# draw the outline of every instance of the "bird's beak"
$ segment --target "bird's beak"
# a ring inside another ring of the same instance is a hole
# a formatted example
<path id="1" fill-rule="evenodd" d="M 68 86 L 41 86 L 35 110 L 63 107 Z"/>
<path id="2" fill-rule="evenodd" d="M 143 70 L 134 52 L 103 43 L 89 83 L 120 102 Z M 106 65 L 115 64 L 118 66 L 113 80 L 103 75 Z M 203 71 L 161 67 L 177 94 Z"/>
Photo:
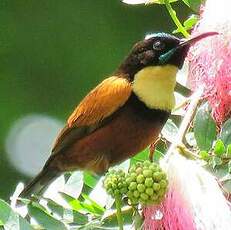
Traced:
<path id="1" fill-rule="evenodd" d="M 189 39 L 181 39 L 178 45 L 172 49 L 165 53 L 159 57 L 159 63 L 162 64 L 169 62 L 169 60 L 173 59 L 176 65 L 180 68 L 182 67 L 184 60 L 190 47 L 190 46 L 204 38 L 215 35 L 216 35 L 220 34 L 216 32 L 207 32 L 194 37 L 193 37 Z"/>
<path id="2" fill-rule="evenodd" d="M 181 40 L 177 48 L 185 47 L 186 46 L 190 46 L 199 41 L 202 39 L 206 38 L 210 36 L 218 35 L 220 33 L 216 32 L 206 32 L 191 38 L 186 40 L 184 39 Z"/>

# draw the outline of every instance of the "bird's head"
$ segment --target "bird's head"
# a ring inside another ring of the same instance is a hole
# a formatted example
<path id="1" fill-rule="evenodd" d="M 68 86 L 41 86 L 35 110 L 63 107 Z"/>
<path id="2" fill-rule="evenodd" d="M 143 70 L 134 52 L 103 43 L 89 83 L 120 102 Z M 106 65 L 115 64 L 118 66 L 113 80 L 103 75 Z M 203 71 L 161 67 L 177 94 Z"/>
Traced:
<path id="1" fill-rule="evenodd" d="M 132 83 L 132 89 L 135 95 L 149 108 L 154 109 L 158 109 L 167 111 L 171 111 L 175 105 L 174 90 L 176 83 L 176 75 L 178 70 L 182 68 L 187 53 L 191 45 L 200 40 L 209 36 L 216 35 L 216 32 L 208 32 L 189 39 L 180 39 L 172 35 L 164 33 L 157 33 L 151 36 L 146 37 L 145 39 L 135 44 L 128 56 L 120 66 L 117 73 L 121 76 L 126 78 L 130 82 Z"/>
<path id="2" fill-rule="evenodd" d="M 185 39 L 180 39 L 175 36 L 165 33 L 158 33 L 151 35 L 147 36 L 144 40 L 137 42 L 133 47 L 130 53 L 121 65 L 119 70 L 131 76 L 132 76 L 145 67 L 150 66 L 154 66 L 173 65 L 180 69 L 182 68 L 185 58 L 189 49 L 191 45 L 200 40 L 209 36 L 217 34 L 216 32 L 207 32 L 200 35 L 187 40 Z"/>

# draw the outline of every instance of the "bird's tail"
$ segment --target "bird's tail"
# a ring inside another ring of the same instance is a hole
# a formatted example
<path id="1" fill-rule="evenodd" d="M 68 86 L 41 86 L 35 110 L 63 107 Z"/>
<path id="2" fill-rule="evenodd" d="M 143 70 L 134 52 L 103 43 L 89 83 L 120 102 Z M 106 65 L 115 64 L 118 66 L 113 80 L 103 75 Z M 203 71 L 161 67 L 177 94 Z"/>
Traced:
<path id="1" fill-rule="evenodd" d="M 55 180 L 61 173 L 59 171 L 52 169 L 49 167 L 44 167 L 40 173 L 26 186 L 20 194 L 19 196 L 24 198 L 28 198 L 33 194 L 40 195 L 44 192 L 51 182 Z"/>

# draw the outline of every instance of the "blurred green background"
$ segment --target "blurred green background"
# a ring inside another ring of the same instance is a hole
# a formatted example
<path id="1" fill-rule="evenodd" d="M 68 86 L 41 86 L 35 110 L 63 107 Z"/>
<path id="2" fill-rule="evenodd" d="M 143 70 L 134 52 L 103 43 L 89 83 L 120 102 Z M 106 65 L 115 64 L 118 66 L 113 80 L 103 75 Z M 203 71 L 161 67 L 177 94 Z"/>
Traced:
<path id="1" fill-rule="evenodd" d="M 0 100 L 1 104 L 0 121 L 0 197 L 5 199 L 9 198 L 19 181 L 27 182 L 30 177 L 12 165 L 21 164 L 17 157 L 9 159 L 8 154 L 17 154 L 17 140 L 8 139 L 12 128 L 19 120 L 30 114 L 48 116 L 53 119 L 58 119 L 62 124 L 76 105 L 87 92 L 106 76 L 112 73 L 128 52 L 134 42 L 143 38 L 145 34 L 160 31 L 172 32 L 174 26 L 165 8 L 159 5 L 146 6 L 142 5 L 136 6 L 129 6 L 122 3 L 118 0 L 100 0 L 96 1 L 88 0 L 65 0 L 14 0 L 8 1 L 0 0 Z M 180 18 L 184 20 L 189 15 L 184 5 L 180 2 L 174 5 Z M 37 141 L 33 141 L 30 153 L 33 160 L 33 149 L 39 149 L 40 139 L 45 139 L 51 134 L 48 128 Z M 28 168 L 33 167 L 32 162 L 25 156 L 22 160 Z M 31 136 L 35 135 L 37 131 L 32 127 Z M 25 142 L 26 146 L 31 139 L 26 138 Z M 7 151 L 6 143 L 10 146 Z M 9 153 L 13 149 L 15 153 Z M 16 161 L 12 164 L 12 159 Z"/>

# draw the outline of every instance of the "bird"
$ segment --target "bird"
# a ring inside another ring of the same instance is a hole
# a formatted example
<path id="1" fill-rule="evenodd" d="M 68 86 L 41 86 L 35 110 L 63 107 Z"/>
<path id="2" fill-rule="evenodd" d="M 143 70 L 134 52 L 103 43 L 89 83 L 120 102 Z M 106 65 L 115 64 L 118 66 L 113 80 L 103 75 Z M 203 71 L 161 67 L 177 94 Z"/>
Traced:
<path id="1" fill-rule="evenodd" d="M 80 170 L 90 171 L 97 174 L 103 174 L 111 167 L 133 156 L 143 150 L 151 144 L 156 141 L 175 104 L 174 91 L 176 83 L 176 74 L 182 67 L 190 46 L 196 42 L 209 36 L 216 35 L 216 32 L 208 32 L 189 39 L 181 39 L 168 33 L 160 32 L 147 36 L 142 40 L 135 44 L 128 55 L 122 62 L 114 73 L 105 79 L 86 95 L 67 120 L 66 124 L 57 136 L 50 156 L 41 171 L 21 192 L 20 197 L 29 197 L 33 194 L 39 194 L 43 193 L 51 182 L 65 172 Z"/>

